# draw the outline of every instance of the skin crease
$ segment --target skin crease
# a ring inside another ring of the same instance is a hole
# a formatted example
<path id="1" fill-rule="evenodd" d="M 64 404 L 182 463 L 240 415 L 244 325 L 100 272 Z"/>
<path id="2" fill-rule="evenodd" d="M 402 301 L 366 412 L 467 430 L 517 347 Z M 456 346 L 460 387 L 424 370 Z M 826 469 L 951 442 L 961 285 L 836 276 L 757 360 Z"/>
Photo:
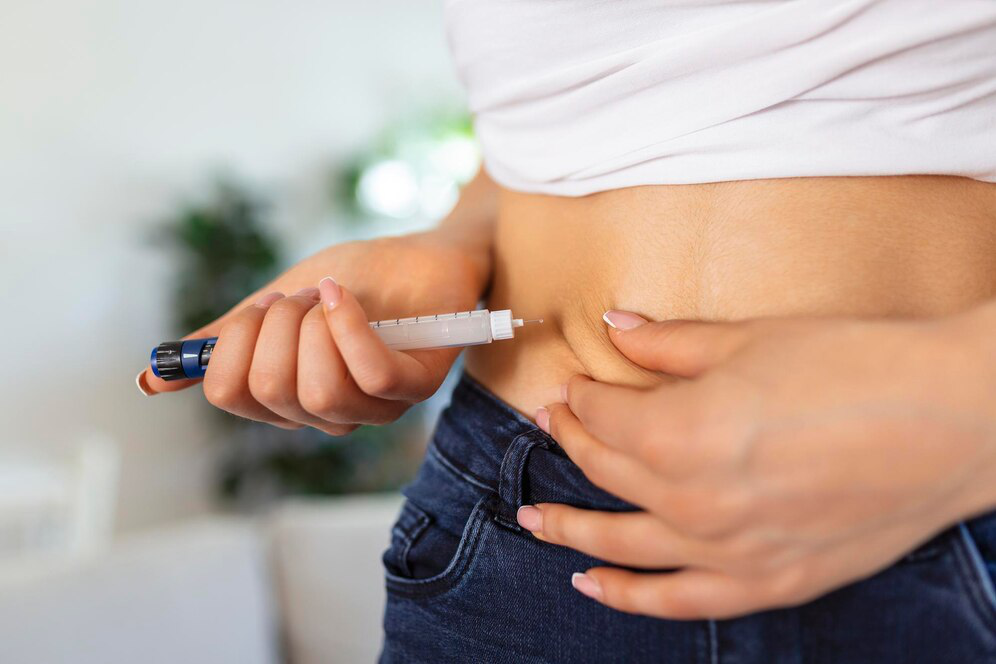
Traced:
<path id="1" fill-rule="evenodd" d="M 619 351 L 638 365 L 683 379 L 650 389 L 626 388 L 575 376 L 565 388 L 567 401 L 540 410 L 537 419 L 596 485 L 635 504 L 644 512 L 606 513 L 553 504 L 521 507 L 518 521 L 541 540 L 570 547 L 615 564 L 670 572 L 647 575 L 610 567 L 594 568 L 572 579 L 577 590 L 615 609 L 672 619 L 731 618 L 763 609 L 796 605 L 879 571 L 948 525 L 996 506 L 996 371 L 978 360 L 979 350 L 996 358 L 996 306 L 995 302 L 964 315 L 929 321 L 868 321 L 792 318 L 721 324 L 676 322 L 646 323 L 630 329 L 610 329 L 609 336 Z"/>
<path id="2" fill-rule="evenodd" d="M 996 295 L 996 186 L 960 178 L 916 176 L 910 177 L 792 179 L 622 189 L 571 199 L 502 191 L 495 238 L 493 285 L 487 302 L 492 309 L 512 308 L 518 317 L 543 318 L 549 323 L 522 331 L 522 341 L 467 349 L 467 371 L 523 414 L 532 416 L 537 408 L 557 398 L 557 387 L 578 372 L 606 382 L 650 386 L 663 378 L 624 359 L 610 342 L 600 316 L 608 309 L 632 310 L 650 319 L 733 320 L 771 316 L 834 315 L 865 317 L 934 316 L 957 312 Z"/>
<path id="3" fill-rule="evenodd" d="M 480 176 L 466 186 L 463 197 L 449 217 L 433 232 L 332 246 L 300 262 L 216 320 L 184 338 L 219 336 L 204 383 L 204 395 L 213 405 L 232 414 L 290 429 L 311 426 L 333 435 L 344 435 L 362 423 L 379 424 L 396 420 L 409 406 L 435 393 L 458 354 L 456 349 L 401 352 L 387 350 L 369 331 L 367 320 L 473 309 L 485 290 L 491 267 L 489 240 L 496 191 L 486 176 Z M 148 395 L 185 389 L 202 381 L 162 381 L 146 368 L 136 377 L 139 388 Z M 337 307 L 330 308 L 329 293 L 339 292 Z"/>
<path id="4" fill-rule="evenodd" d="M 854 417 L 835 427 L 805 428 L 803 413 L 821 413 L 814 404 L 882 399 L 907 385 L 919 385 L 921 401 L 947 395 L 952 403 L 977 403 L 980 387 L 974 373 L 996 354 L 955 315 L 996 296 L 996 186 L 953 177 L 823 178 L 630 188 L 570 199 L 502 191 L 482 173 L 465 190 L 454 212 L 432 233 L 331 247 L 300 263 L 192 337 L 220 335 L 204 385 L 206 398 L 228 412 L 286 427 L 314 426 L 333 434 L 346 433 L 359 422 L 388 422 L 436 389 L 457 354 L 451 350 L 387 353 L 362 339 L 368 319 L 469 309 L 485 293 L 489 309 L 513 308 L 517 317 L 546 319 L 545 324 L 519 330 L 515 340 L 469 349 L 466 370 L 523 414 L 560 400 L 561 385 L 579 373 L 603 383 L 644 390 L 686 389 L 689 379 L 622 351 L 601 318 L 608 309 L 629 309 L 651 320 L 683 319 L 721 321 L 779 317 L 792 332 L 756 327 L 795 344 L 748 344 L 750 360 L 719 379 L 694 379 L 703 404 L 729 405 L 727 419 L 699 418 L 686 433 L 695 441 L 726 441 L 709 458 L 667 454 L 669 467 L 687 467 L 685 505 L 692 538 L 720 534 L 696 532 L 696 517 L 713 517 L 718 482 L 747 488 L 730 498 L 730 532 L 746 532 L 727 560 L 715 558 L 726 579 L 742 577 L 767 552 L 770 565 L 754 605 L 747 604 L 742 586 L 696 585 L 679 597 L 654 574 L 628 580 L 623 598 L 644 598 L 645 604 L 628 604 L 614 592 L 622 570 L 597 570 L 575 582 L 582 591 L 597 579 L 602 600 L 620 609 L 674 617 L 730 615 L 799 601 L 876 571 L 945 525 L 996 504 L 991 457 L 959 416 L 918 421 L 914 432 L 903 418 L 878 417 L 870 427 Z M 763 444 L 747 465 L 729 462 L 748 425 L 771 421 L 818 450 L 824 464 L 800 463 L 800 445 Z M 883 466 L 879 461 L 913 433 L 922 433 L 932 463 Z M 627 480 L 634 490 L 654 494 L 670 483 L 654 469 L 652 442 Z M 561 435 L 559 423 L 570 421 L 571 408 L 551 406 L 552 430 L 570 452 L 602 441 L 599 434 Z M 800 569 L 812 574 L 820 550 L 848 551 L 842 567 L 818 569 L 816 585 L 804 585 Z M 634 400 L 619 411 L 653 431 L 655 402 Z M 669 541 L 655 536 L 620 538 L 614 523 L 602 536 L 629 543 L 629 554 Z M 149 394 L 185 388 L 191 382 L 161 382 L 145 370 L 138 381 Z M 694 356 L 703 349 L 695 341 L 672 352 L 671 362 Z M 871 324 L 857 318 L 915 318 L 921 322 Z M 755 404 L 777 404 L 768 421 L 756 419 Z M 872 494 L 886 505 L 876 514 L 863 509 Z M 712 606 L 697 601 L 702 592 L 726 599 Z M 870 373 L 862 358 L 890 363 Z M 312 291 L 328 275 L 340 285 L 323 282 L 320 302 Z M 852 352 L 841 358 L 833 353 L 844 340 Z M 758 486 L 765 488 L 766 501 L 751 499 Z M 934 380 L 940 366 L 950 368 L 943 382 Z M 650 507 L 644 518 L 666 522 Z M 814 356 L 807 340 L 820 340 Z"/>

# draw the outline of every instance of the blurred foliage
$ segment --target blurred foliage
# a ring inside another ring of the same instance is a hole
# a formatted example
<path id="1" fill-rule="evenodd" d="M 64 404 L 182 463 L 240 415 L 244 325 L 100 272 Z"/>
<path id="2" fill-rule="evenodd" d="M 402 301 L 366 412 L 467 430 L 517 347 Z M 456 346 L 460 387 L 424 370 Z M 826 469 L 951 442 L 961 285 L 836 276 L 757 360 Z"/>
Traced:
<path id="1" fill-rule="evenodd" d="M 424 452 L 423 410 L 416 408 L 411 410 L 398 422 L 382 427 L 364 426 L 345 437 L 333 438 L 313 429 L 305 429 L 288 436 L 276 436 L 263 426 L 248 424 L 240 425 L 237 445 L 232 447 L 221 468 L 221 493 L 240 507 L 250 509 L 269 504 L 275 499 L 285 495 L 314 496 L 396 490 L 410 479 Z"/>
<path id="2" fill-rule="evenodd" d="M 287 495 L 324 495 L 397 489 L 412 476 L 423 454 L 426 435 L 426 406 L 419 405 L 394 424 L 376 427 L 364 426 L 345 437 L 332 437 L 312 429 L 288 431 L 218 413 L 225 439 L 218 485 L 219 493 L 231 503 L 242 508 L 258 508 Z M 249 187 L 229 179 L 219 179 L 202 201 L 181 206 L 161 228 L 175 256 L 174 315 L 177 331 L 186 332 L 204 326 L 273 278 L 284 266 L 280 243 L 271 231 L 270 206 Z M 348 159 L 334 172 L 331 202 L 335 218 L 353 224 L 369 224 L 378 212 L 362 202 L 358 194 L 363 176 L 385 161 L 404 165 L 405 180 L 378 182 L 380 192 L 389 199 L 407 185 L 416 186 L 411 211 L 426 214 L 433 208 L 432 191 L 452 193 L 476 171 L 479 159 L 469 115 L 462 111 L 425 109 L 406 113 L 366 149 Z"/>
<path id="3" fill-rule="evenodd" d="M 206 201 L 184 206 L 164 227 L 173 245 L 179 249 L 174 296 L 176 322 L 181 330 L 194 330 L 215 319 L 248 294 L 261 287 L 277 274 L 279 263 L 279 246 L 276 240 L 266 232 L 264 223 L 266 207 L 262 200 L 251 194 L 248 189 L 229 180 L 220 180 Z"/>
<path id="4" fill-rule="evenodd" d="M 236 506 L 254 509 L 287 495 L 324 495 L 397 489 L 413 475 L 424 448 L 423 416 L 417 408 L 396 423 L 380 427 L 363 427 L 344 437 L 332 437 L 312 429 L 289 431 L 232 417 L 218 411 L 225 445 L 217 488 L 221 496 Z M 202 201 L 181 206 L 160 228 L 175 256 L 174 323 L 183 332 L 196 329 L 220 316 L 246 296 L 267 283 L 281 270 L 283 261 L 278 240 L 267 230 L 269 206 L 246 186 L 227 179 L 218 181 Z"/>

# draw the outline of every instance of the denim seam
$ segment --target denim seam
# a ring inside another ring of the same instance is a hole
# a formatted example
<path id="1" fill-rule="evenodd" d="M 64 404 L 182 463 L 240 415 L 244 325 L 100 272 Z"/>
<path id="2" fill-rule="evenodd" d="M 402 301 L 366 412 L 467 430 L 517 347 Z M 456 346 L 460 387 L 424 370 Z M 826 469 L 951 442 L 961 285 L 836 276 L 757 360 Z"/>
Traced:
<path id="1" fill-rule="evenodd" d="M 968 574 L 968 578 L 974 582 L 968 584 L 971 592 L 975 599 L 979 601 L 984 611 L 984 616 L 990 624 L 991 628 L 996 629 L 996 589 L 978 550 L 974 539 L 964 522 L 958 524 L 961 546 L 956 547 L 958 562 Z"/>
<path id="2" fill-rule="evenodd" d="M 419 517 L 415 527 L 409 536 L 405 537 L 404 544 L 401 553 L 401 566 L 406 574 L 411 574 L 411 569 L 409 561 L 409 554 L 412 547 L 419 537 L 425 530 L 429 523 L 428 517 Z"/>
<path id="3" fill-rule="evenodd" d="M 517 532 L 523 531 L 512 514 L 505 514 L 504 511 L 513 512 L 521 506 L 523 495 L 523 474 L 529 456 L 535 447 L 547 445 L 544 440 L 535 440 L 535 433 L 542 433 L 538 428 L 516 436 L 508 448 L 500 466 L 498 493 L 501 504 L 495 519 L 503 525 Z M 519 444 L 524 439 L 526 444 Z"/>
<path id="4" fill-rule="evenodd" d="M 410 500 L 407 500 L 402 507 L 397 523 L 392 529 L 392 536 L 399 541 L 399 549 L 394 556 L 394 563 L 406 574 L 412 574 L 408 558 L 411 548 L 421 535 L 431 523 L 431 518 L 419 507 Z M 403 527 L 401 524 L 405 518 L 406 513 L 412 515 L 412 522 L 410 527 Z"/>
<path id="5" fill-rule="evenodd" d="M 718 627 L 716 621 L 712 620 L 708 620 L 709 645 L 710 653 L 710 664 L 719 664 L 718 641 Z"/>
<path id="6" fill-rule="evenodd" d="M 385 574 L 386 588 L 399 595 L 411 598 L 426 598 L 436 596 L 446 592 L 457 584 L 470 567 L 481 539 L 481 534 L 488 520 L 485 512 L 489 498 L 485 497 L 478 501 L 472 513 L 453 558 L 447 568 L 437 575 L 424 579 L 410 579 L 389 573 Z"/>
<path id="7" fill-rule="evenodd" d="M 434 445 L 430 445 L 427 450 L 427 455 L 431 456 L 447 469 L 465 481 L 477 487 L 493 493 L 495 488 L 486 484 L 481 480 L 458 467 L 437 449 Z"/>

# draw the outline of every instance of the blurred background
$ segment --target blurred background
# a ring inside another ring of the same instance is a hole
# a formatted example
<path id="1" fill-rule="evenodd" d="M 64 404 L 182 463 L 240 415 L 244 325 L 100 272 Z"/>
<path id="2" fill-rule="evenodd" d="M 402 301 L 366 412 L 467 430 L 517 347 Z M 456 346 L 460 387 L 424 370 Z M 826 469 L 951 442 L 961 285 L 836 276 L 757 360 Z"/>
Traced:
<path id="1" fill-rule="evenodd" d="M 0 0 L 0 202 L 3 371 L 0 446 L 0 662 L 269 662 L 370 661 L 377 653 L 383 596 L 379 558 L 399 503 L 397 489 L 412 476 L 448 388 L 389 428 L 363 428 L 344 439 L 256 426 L 222 415 L 205 404 L 200 389 L 148 399 L 139 394 L 133 380 L 154 345 L 211 320 L 286 266 L 331 243 L 428 228 L 452 207 L 460 186 L 478 169 L 479 154 L 445 45 L 441 0 L 308 1 L 287 4 L 266 0 L 154 3 L 141 0 Z"/>

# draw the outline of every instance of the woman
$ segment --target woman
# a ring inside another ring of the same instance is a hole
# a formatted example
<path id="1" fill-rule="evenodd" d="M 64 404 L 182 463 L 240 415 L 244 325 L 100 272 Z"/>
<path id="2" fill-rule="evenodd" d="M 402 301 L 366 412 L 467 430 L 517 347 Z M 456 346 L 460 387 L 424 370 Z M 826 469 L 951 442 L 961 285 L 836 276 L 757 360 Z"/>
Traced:
<path id="1" fill-rule="evenodd" d="M 440 228 L 426 234 L 332 247 L 301 263 L 195 336 L 221 333 L 203 389 L 210 402 L 232 413 L 284 427 L 313 426 L 333 434 L 392 419 L 436 390 L 457 353 L 448 350 L 390 353 L 369 330 L 365 320 L 472 308 L 482 294 L 490 307 L 548 321 L 511 341 L 468 350 L 465 376 L 443 416 L 384 554 L 388 592 L 383 661 L 979 661 L 996 656 L 996 600 L 984 561 L 996 557 L 993 515 L 954 525 L 993 508 L 990 375 L 982 370 L 990 308 L 979 304 L 996 294 L 996 157 L 994 148 L 996 5 L 980 0 L 881 0 L 760 2 L 457 2 L 447 5 L 452 48 L 467 89 L 487 165 Z M 791 316 L 917 318 L 934 322 L 766 321 L 715 334 L 673 335 L 674 325 L 635 325 L 644 320 L 735 320 Z M 926 402 L 945 416 L 909 419 L 909 408 Z M 144 373 L 139 382 L 150 393 L 175 388 Z M 601 567 L 567 580 L 605 560 L 654 574 Z M 900 429 L 914 447 L 896 445 Z"/>

